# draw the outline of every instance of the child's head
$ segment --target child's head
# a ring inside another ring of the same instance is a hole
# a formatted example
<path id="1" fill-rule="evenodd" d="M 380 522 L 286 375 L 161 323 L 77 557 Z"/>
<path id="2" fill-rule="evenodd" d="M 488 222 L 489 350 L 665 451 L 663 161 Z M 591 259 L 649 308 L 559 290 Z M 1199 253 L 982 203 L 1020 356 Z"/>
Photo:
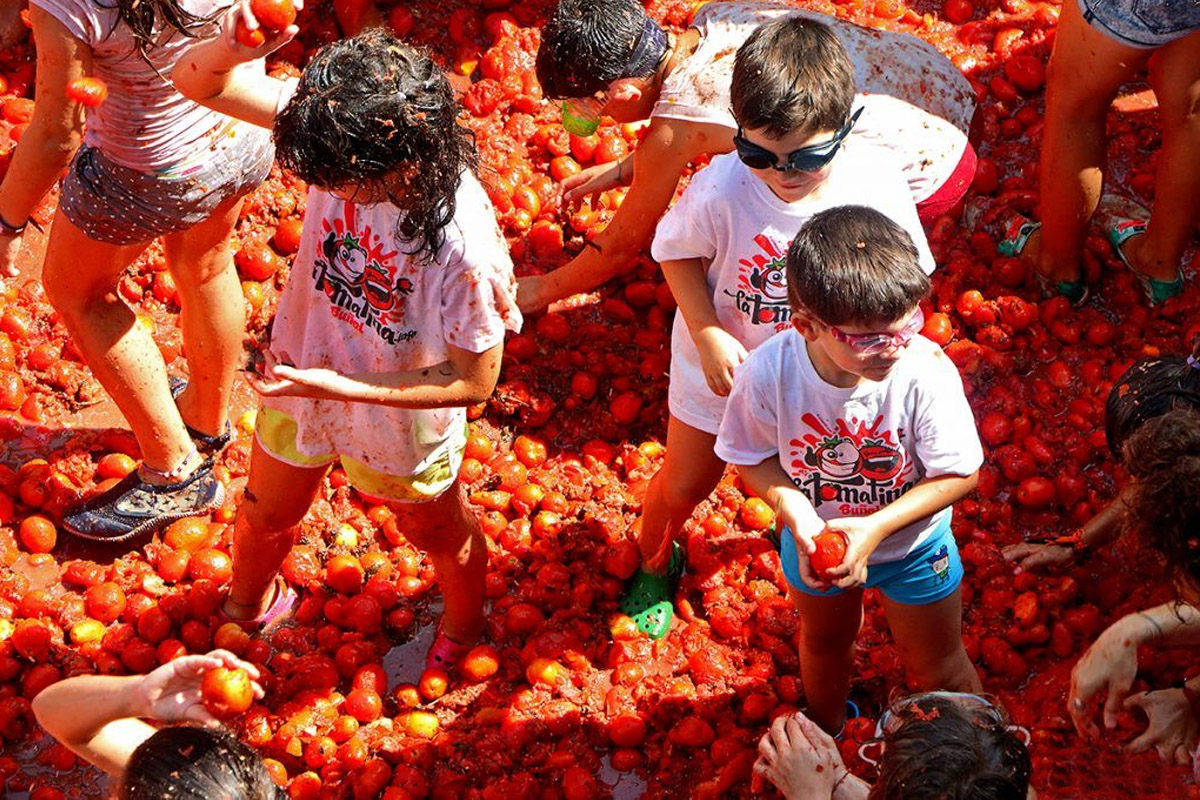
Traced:
<path id="1" fill-rule="evenodd" d="M 731 86 L 732 111 L 739 127 L 735 141 L 738 157 L 782 199 L 790 203 L 808 194 L 827 177 L 829 165 L 850 129 L 855 85 L 854 69 L 841 42 L 827 25 L 797 16 L 789 16 L 761 25 L 737 51 Z"/>
<path id="2" fill-rule="evenodd" d="M 544 93 L 551 98 L 570 98 L 586 101 L 595 98 L 594 108 L 584 110 L 596 115 L 601 111 L 621 121 L 634 121 L 648 116 L 659 89 L 655 77 L 669 50 L 668 36 L 647 14 L 641 3 L 634 0 L 561 0 L 543 28 L 536 63 L 536 72 Z"/>
<path id="3" fill-rule="evenodd" d="M 276 119 L 275 138 L 279 163 L 307 182 L 356 202 L 390 201 L 405 211 L 399 222 L 400 237 L 414 244 L 413 252 L 432 257 L 444 241 L 444 229 L 454 217 L 456 193 L 463 171 L 475 168 L 475 152 L 470 132 L 456 122 L 460 108 L 443 73 L 425 53 L 377 29 L 325 46 L 305 67 L 297 91 Z"/>
<path id="4" fill-rule="evenodd" d="M 259 754 L 223 728 L 207 728 L 187 725 L 162 728 L 137 747 L 131 755 L 117 793 L 119 800 L 172 797 L 178 800 L 210 800 L 215 797 L 233 800 L 273 800 L 277 795 L 275 786 Z"/>
<path id="5" fill-rule="evenodd" d="M 1132 497 L 1128 500 L 1127 523 L 1136 530 L 1147 544 L 1163 553 L 1181 596 L 1188 602 L 1200 602 L 1200 490 L 1200 412 L 1194 405 L 1172 408 L 1144 422 L 1123 443 L 1124 460 L 1135 480 Z"/>
<path id="6" fill-rule="evenodd" d="M 905 701 L 894 709 L 896 727 L 886 735 L 878 779 L 869 793 L 870 800 L 944 800 L 948 798 L 970 798 L 974 800 L 1025 800 L 1032 767 L 1027 747 L 1009 726 L 1001 711 L 982 702 L 971 702 L 971 696 L 934 693 Z"/>
<path id="7" fill-rule="evenodd" d="M 918 252 L 907 232 L 884 214 L 864 206 L 843 206 L 819 212 L 801 227 L 787 253 L 788 296 L 795 327 L 843 372 L 876 381 L 885 377 L 924 324 L 918 304 L 929 293 L 930 281 L 920 267 Z"/>

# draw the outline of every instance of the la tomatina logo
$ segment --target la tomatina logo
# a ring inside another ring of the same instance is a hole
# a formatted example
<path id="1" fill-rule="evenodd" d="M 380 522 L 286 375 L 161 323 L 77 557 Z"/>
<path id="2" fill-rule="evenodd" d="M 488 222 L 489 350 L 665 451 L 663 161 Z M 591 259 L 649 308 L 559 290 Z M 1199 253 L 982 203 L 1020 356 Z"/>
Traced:
<path id="1" fill-rule="evenodd" d="M 739 259 L 738 287 L 736 291 L 725 290 L 725 294 L 733 300 L 738 310 L 749 317 L 752 325 L 772 325 L 776 331 L 787 328 L 792 313 L 787 301 L 786 256 L 766 235 L 758 234 L 753 240 L 761 251 L 749 258 Z"/>
<path id="2" fill-rule="evenodd" d="M 816 508 L 830 502 L 840 504 L 839 513 L 845 515 L 868 513 L 892 502 L 913 487 L 917 481 L 915 466 L 890 430 L 880 430 L 884 418 L 878 417 L 871 424 L 861 423 L 852 426 L 840 418 L 831 428 L 814 415 L 805 413 L 800 419 L 810 432 L 790 441 L 790 474 L 795 485 L 807 494 Z M 903 430 L 896 434 L 902 440 Z"/>

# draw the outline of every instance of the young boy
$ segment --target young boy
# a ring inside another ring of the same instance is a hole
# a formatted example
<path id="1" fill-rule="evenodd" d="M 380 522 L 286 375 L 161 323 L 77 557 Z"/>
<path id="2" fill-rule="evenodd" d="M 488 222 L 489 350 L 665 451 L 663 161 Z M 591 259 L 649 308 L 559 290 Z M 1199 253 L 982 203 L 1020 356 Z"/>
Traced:
<path id="1" fill-rule="evenodd" d="M 935 269 L 905 178 L 887 150 L 847 135 L 856 118 L 853 69 L 839 38 L 825 25 L 800 16 L 786 16 L 760 27 L 737 52 L 731 89 L 732 109 L 737 121 L 736 153 L 718 156 L 696 176 L 659 226 L 652 248 L 679 304 L 672 336 L 667 452 L 662 468 L 649 485 L 638 539 L 645 568 L 637 573 L 623 608 L 649 634 L 660 637 L 669 629 L 678 563 L 672 564 L 670 544 L 698 505 L 714 490 L 726 466 L 713 450 L 733 373 L 748 352 L 791 323 L 783 261 L 789 242 L 803 223 L 822 209 L 853 203 L 870 205 L 898 221 L 918 245 L 922 269 L 929 274 Z"/>
<path id="2" fill-rule="evenodd" d="M 687 31 L 674 37 L 658 26 L 635 0 L 561 0 L 543 30 L 536 68 L 545 95 L 564 99 L 564 125 L 573 133 L 584 133 L 604 114 L 620 122 L 651 121 L 633 157 L 586 170 L 562 183 L 570 202 L 633 180 L 629 193 L 606 230 L 574 259 L 548 274 L 520 280 L 518 303 L 524 311 L 537 310 L 556 300 L 600 286 L 638 255 L 668 205 L 687 166 L 701 156 L 732 151 L 737 122 L 729 112 L 731 75 L 736 51 L 762 23 L 796 15 L 828 24 L 848 51 L 860 93 L 857 105 L 865 110 L 853 129 L 853 137 L 869 139 L 887 147 L 907 178 L 923 220 L 930 220 L 952 208 L 967 190 L 975 171 L 975 155 L 965 135 L 975 108 L 973 91 L 961 73 L 931 45 L 913 36 L 864 28 L 832 17 L 773 2 L 712 2 L 698 10 Z"/>
<path id="3" fill-rule="evenodd" d="M 983 452 L 957 370 L 936 345 L 918 335 L 923 319 L 918 305 L 930 289 L 916 249 L 905 230 L 876 210 L 850 205 L 818 213 L 799 231 L 786 256 L 791 327 L 756 349 L 737 373 L 716 446 L 717 455 L 736 466 L 746 485 L 775 508 L 781 532 L 781 560 L 792 600 L 801 613 L 800 666 L 812 719 L 831 734 L 842 726 L 865 587 L 876 587 L 902 658 L 914 687 L 978 693 L 982 685 L 961 641 L 961 564 L 950 526 L 952 504 L 974 489 Z M 846 556 L 826 576 L 832 586 L 813 572 L 814 538 L 825 529 L 845 536 Z"/>

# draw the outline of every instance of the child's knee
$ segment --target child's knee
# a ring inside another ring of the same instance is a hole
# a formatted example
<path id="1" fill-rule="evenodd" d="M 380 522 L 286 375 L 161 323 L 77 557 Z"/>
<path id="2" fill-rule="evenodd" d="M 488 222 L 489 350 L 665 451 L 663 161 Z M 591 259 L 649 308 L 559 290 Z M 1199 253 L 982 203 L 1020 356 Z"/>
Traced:
<path id="1" fill-rule="evenodd" d="M 819 657 L 825 655 L 831 656 L 842 654 L 854 646 L 858 631 L 849 626 L 834 626 L 823 628 L 811 625 L 805 625 L 801 622 L 801 647 L 811 655 Z"/>

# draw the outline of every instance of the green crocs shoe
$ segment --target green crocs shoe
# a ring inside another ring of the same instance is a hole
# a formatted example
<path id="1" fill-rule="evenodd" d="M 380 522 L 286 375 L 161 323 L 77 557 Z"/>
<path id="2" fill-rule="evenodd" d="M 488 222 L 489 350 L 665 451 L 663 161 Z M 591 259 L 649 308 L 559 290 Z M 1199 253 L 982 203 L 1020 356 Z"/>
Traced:
<path id="1" fill-rule="evenodd" d="M 997 244 L 997 250 L 1001 255 L 1009 257 L 1017 257 L 1021 255 L 1029 239 L 1033 234 L 1041 229 L 1041 223 L 1016 215 L 1012 219 Z"/>
<path id="2" fill-rule="evenodd" d="M 1148 224 L 1143 220 L 1126 218 L 1115 221 L 1108 230 L 1108 239 L 1122 263 L 1138 280 L 1150 305 L 1156 305 L 1181 293 L 1184 287 L 1182 275 L 1178 270 L 1174 279 L 1166 281 L 1150 277 L 1136 270 L 1128 260 L 1123 250 L 1123 245 L 1130 239 L 1145 233 Z"/>
<path id="3" fill-rule="evenodd" d="M 639 630 L 655 639 L 661 639 L 670 629 L 674 613 L 673 600 L 683 569 L 684 559 L 682 548 L 678 543 L 674 543 L 668 572 L 663 575 L 654 574 L 641 568 L 635 573 L 628 591 L 620 604 L 621 611 L 633 618 Z"/>

